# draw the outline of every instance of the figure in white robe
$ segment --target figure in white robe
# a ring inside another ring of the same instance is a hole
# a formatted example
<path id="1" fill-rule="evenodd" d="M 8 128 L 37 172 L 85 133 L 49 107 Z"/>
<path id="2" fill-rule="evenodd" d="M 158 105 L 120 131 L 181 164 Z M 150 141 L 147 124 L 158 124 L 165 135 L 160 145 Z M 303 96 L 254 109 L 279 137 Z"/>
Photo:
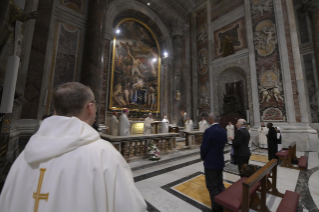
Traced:
<path id="1" fill-rule="evenodd" d="M 258 128 L 258 133 L 259 133 L 258 135 L 259 147 L 264 148 L 268 148 L 267 139 L 267 137 L 269 129 L 262 123 L 261 127 Z"/>
<path id="2" fill-rule="evenodd" d="M 31 137 L 24 151 L 21 153 L 12 166 L 6 181 L 0 197 L 0 212 L 32 212 L 36 211 L 41 212 L 112 212 L 142 212 L 146 211 L 146 205 L 144 199 L 137 189 L 135 185 L 130 167 L 119 152 L 108 141 L 101 139 L 99 133 L 88 124 L 75 117 L 53 116 L 44 120 L 36 134 Z"/>
<path id="3" fill-rule="evenodd" d="M 251 130 L 250 125 L 247 125 L 246 128 L 250 135 L 251 135 Z M 248 147 L 250 148 L 252 145 L 252 136 L 250 136 L 249 144 Z"/>
<path id="4" fill-rule="evenodd" d="M 125 109 L 123 114 L 120 116 L 119 121 L 119 135 L 122 136 L 129 136 L 130 134 L 130 126 L 131 126 L 130 122 L 128 118 L 129 110 L 127 109 Z"/>
<path id="5" fill-rule="evenodd" d="M 162 133 L 168 133 L 169 131 L 169 119 L 168 121 L 167 116 L 164 116 L 163 120 L 162 121 Z"/>
<path id="6" fill-rule="evenodd" d="M 149 113 L 148 117 L 146 119 L 145 117 L 144 123 L 144 127 L 143 134 L 152 134 L 153 125 L 154 121 L 152 117 L 152 113 Z"/>
<path id="7" fill-rule="evenodd" d="M 187 117 L 187 119 L 185 123 L 185 130 L 183 131 L 188 132 L 194 131 L 193 130 L 193 121 L 189 118 L 191 117 Z"/>
<path id="8" fill-rule="evenodd" d="M 199 127 L 199 131 L 200 131 L 204 132 L 209 126 L 208 122 L 206 121 L 204 117 L 202 117 L 202 120 L 198 123 Z"/>
<path id="9" fill-rule="evenodd" d="M 114 136 L 118 136 L 119 121 L 118 121 L 117 117 L 117 113 L 115 112 L 113 112 L 113 114 L 111 118 L 109 129 L 109 134 Z"/>
<path id="10" fill-rule="evenodd" d="M 232 144 L 232 140 L 228 138 L 233 137 L 234 137 L 234 124 L 233 126 L 231 122 L 229 122 L 229 123 L 226 127 L 228 142 L 230 144 Z"/>

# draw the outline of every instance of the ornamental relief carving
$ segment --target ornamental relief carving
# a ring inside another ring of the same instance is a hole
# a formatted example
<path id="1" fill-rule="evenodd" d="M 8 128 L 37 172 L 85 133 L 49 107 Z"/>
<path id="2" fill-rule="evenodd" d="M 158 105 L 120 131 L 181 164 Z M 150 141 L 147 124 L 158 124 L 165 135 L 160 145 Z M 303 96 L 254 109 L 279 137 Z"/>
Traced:
<path id="1" fill-rule="evenodd" d="M 207 34 L 205 24 L 204 24 L 200 26 L 199 26 L 197 30 L 197 42 L 201 45 L 205 43 L 207 39 Z"/>
<path id="2" fill-rule="evenodd" d="M 198 72 L 201 74 L 205 74 L 207 72 L 208 68 L 208 53 L 207 49 L 201 49 L 197 54 L 197 64 Z"/>
<path id="3" fill-rule="evenodd" d="M 270 12 L 272 8 L 272 0 L 252 0 L 253 4 L 252 2 L 252 19 L 255 19 L 258 15 L 263 16 L 265 12 L 266 13 Z"/>
<path id="4" fill-rule="evenodd" d="M 273 53 L 275 49 L 276 45 L 278 41 L 277 40 L 275 24 L 270 20 L 265 20 L 261 22 L 256 26 L 256 27 L 253 40 L 254 41 L 255 49 L 260 56 L 267 56 Z"/>
<path id="5" fill-rule="evenodd" d="M 259 92 L 261 93 L 261 103 L 265 102 L 269 103 L 270 98 L 274 98 L 276 102 L 282 101 L 283 103 L 283 98 L 281 94 L 283 90 L 282 87 L 282 82 L 280 82 L 279 75 L 280 77 L 280 72 L 276 67 L 274 64 L 271 69 L 267 70 L 263 67 L 261 67 L 260 80 Z"/>
<path id="6" fill-rule="evenodd" d="M 263 121 L 286 121 L 286 118 L 282 111 L 279 109 L 274 107 L 270 107 L 270 108 L 265 109 L 262 114 L 261 119 Z"/>

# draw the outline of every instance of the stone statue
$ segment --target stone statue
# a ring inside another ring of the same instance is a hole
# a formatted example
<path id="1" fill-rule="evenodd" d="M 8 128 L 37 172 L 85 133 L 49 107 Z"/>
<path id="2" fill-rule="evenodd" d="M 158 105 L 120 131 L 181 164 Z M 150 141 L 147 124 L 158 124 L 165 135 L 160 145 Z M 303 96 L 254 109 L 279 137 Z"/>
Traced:
<path id="1" fill-rule="evenodd" d="M 252 12 L 253 16 L 252 18 L 254 19 L 260 14 L 262 17 L 264 12 L 266 13 L 270 11 L 271 11 L 272 5 L 272 1 L 270 0 L 261 0 L 257 1 L 253 3 L 251 9 L 252 7 Z"/>
<path id="2" fill-rule="evenodd" d="M 243 105 L 242 105 L 240 97 L 235 93 L 231 94 L 224 94 L 223 105 L 223 109 L 224 115 L 241 115 L 245 116 L 245 111 Z"/>
<path id="3" fill-rule="evenodd" d="M 39 12 L 35 12 L 27 13 L 15 4 L 13 0 L 2 0 L 0 4 L 0 31 L 1 29 L 0 38 L 0 52 L 14 30 L 14 26 L 16 21 L 24 22 L 29 20 L 32 19 L 36 19 Z"/>
<path id="4" fill-rule="evenodd" d="M 223 57 L 225 57 L 231 55 L 235 53 L 234 50 L 233 43 L 233 39 L 230 37 L 226 36 L 222 42 L 223 44 Z"/>

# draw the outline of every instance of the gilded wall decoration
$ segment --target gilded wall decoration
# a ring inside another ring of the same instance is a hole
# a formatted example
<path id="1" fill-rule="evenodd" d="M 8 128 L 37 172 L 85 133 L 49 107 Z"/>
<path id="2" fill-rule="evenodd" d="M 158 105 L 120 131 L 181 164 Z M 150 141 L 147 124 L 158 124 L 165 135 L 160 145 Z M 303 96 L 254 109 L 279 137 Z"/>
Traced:
<path id="1" fill-rule="evenodd" d="M 270 20 L 269 19 L 261 22 L 257 25 L 254 34 L 254 41 L 255 49 L 260 56 L 266 56 L 272 54 L 275 49 L 277 43 L 277 39 L 276 30 L 274 23 Z"/>
<path id="2" fill-rule="evenodd" d="M 265 122 L 266 121 L 286 121 L 286 118 L 280 109 L 274 107 L 270 107 L 266 109 L 265 109 L 262 114 L 261 119 L 261 120 Z"/>
<path id="3" fill-rule="evenodd" d="M 60 0 L 60 4 L 61 4 L 69 8 L 70 9 L 83 14 L 84 12 L 84 10 L 85 0 Z"/>
<path id="4" fill-rule="evenodd" d="M 202 49 L 197 53 L 197 57 L 198 73 L 203 74 L 205 74 L 207 72 L 208 68 L 208 52 L 206 48 L 203 48 L 205 49 Z"/>
<path id="5" fill-rule="evenodd" d="M 198 27 L 197 32 L 197 42 L 201 45 L 205 43 L 207 39 L 207 37 L 206 26 L 204 25 L 202 25 Z"/>
<path id="6" fill-rule="evenodd" d="M 203 108 L 208 107 L 210 106 L 209 101 L 209 84 L 207 83 L 205 84 L 203 84 L 199 86 L 198 93 L 198 108 Z"/>
<path id="7" fill-rule="evenodd" d="M 159 112 L 160 108 L 160 49 L 157 39 L 154 34 L 146 24 L 136 19 L 129 18 L 121 20 L 116 28 L 122 31 L 114 37 L 111 84 L 110 93 L 110 100 L 109 109 L 123 109 L 125 108 L 134 109 L 141 111 Z"/>
<path id="8" fill-rule="evenodd" d="M 235 21 L 219 29 L 214 32 L 214 44 L 215 59 L 216 59 L 223 56 L 227 56 L 232 54 L 236 52 L 247 48 L 247 41 L 245 20 L 246 19 L 242 18 L 240 19 Z M 224 55 L 225 50 L 230 50 L 230 46 L 233 51 L 228 51 L 226 52 L 231 52 L 233 53 L 228 53 Z"/>
<path id="9" fill-rule="evenodd" d="M 272 0 L 252 0 L 252 19 L 255 19 L 258 15 L 263 16 L 265 12 L 266 13 L 270 12 L 272 8 Z"/>

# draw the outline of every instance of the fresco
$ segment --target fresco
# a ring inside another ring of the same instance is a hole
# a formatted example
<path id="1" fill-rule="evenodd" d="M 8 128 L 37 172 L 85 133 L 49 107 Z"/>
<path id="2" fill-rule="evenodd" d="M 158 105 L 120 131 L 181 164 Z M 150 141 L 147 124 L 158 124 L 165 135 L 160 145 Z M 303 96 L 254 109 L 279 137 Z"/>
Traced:
<path id="1" fill-rule="evenodd" d="M 132 18 L 122 20 L 117 26 L 116 29 L 118 32 L 114 39 L 111 84 L 110 109 L 122 109 L 127 108 L 131 110 L 159 112 L 160 100 L 160 49 L 156 37 L 146 24 L 137 20 Z"/>

